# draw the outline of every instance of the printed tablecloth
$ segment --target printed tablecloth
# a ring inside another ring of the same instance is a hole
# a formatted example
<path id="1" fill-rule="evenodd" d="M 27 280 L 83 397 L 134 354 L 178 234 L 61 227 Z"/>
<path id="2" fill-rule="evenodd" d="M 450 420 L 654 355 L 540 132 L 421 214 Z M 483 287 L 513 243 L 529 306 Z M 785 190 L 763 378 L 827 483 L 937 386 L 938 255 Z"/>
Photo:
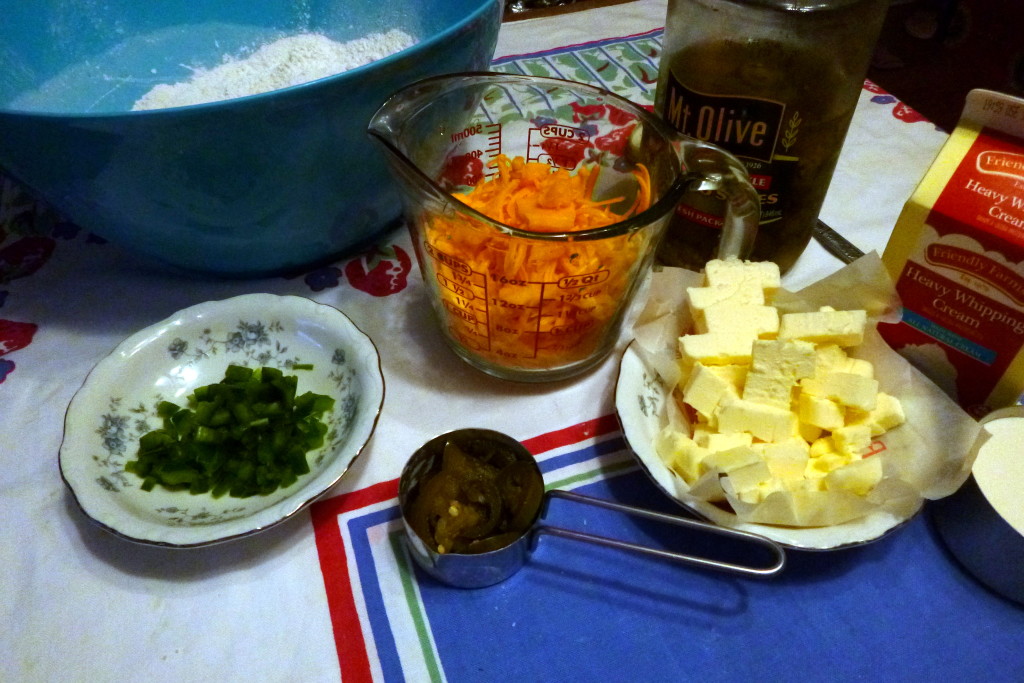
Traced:
<path id="1" fill-rule="evenodd" d="M 1023 610 L 987 592 L 947 557 L 924 515 L 879 543 L 835 553 L 793 553 L 784 576 L 771 582 L 733 578 L 546 536 L 525 568 L 498 587 L 469 591 L 443 587 L 414 570 L 402 548 L 395 497 L 400 467 L 416 447 L 438 433 L 462 426 L 493 427 L 523 440 L 539 458 L 547 484 L 662 509 L 676 509 L 636 469 L 612 410 L 618 353 L 582 378 L 539 386 L 506 383 L 473 371 L 446 349 L 426 304 L 406 231 L 384 234 L 375 248 L 293 278 L 229 281 L 185 274 L 139 258 L 53 215 L 10 180 L 0 180 L 0 563 L 5 573 L 0 592 L 0 681 L 271 681 L 734 680 L 744 678 L 791 680 L 1010 680 L 1024 671 Z M 91 367 L 126 336 L 188 305 L 254 291 L 301 295 L 338 307 L 374 339 L 381 353 L 388 395 L 375 436 L 348 476 L 308 512 L 248 540 L 179 552 L 127 543 L 99 529 L 81 514 L 60 480 L 56 462 L 65 408 Z M 608 7 L 509 23 L 502 28 L 495 68 L 602 83 L 644 105 L 652 102 L 665 0 L 638 0 Z M 895 98 L 867 84 L 822 217 L 864 250 L 881 249 L 906 198 L 946 137 Z M 617 533 L 662 547 L 680 543 L 678 534 L 599 511 L 555 505 L 550 523 Z M 784 283 L 795 289 L 837 269 L 839 263 L 813 243 Z"/>

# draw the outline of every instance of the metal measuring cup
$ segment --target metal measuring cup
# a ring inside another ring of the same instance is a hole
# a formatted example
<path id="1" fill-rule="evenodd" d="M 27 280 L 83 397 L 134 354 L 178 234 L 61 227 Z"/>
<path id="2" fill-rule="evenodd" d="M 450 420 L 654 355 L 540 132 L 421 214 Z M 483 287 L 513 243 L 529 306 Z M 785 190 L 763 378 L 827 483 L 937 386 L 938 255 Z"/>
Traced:
<path id="1" fill-rule="evenodd" d="M 496 584 L 510 577 L 525 564 L 542 534 L 546 534 L 651 556 L 698 567 L 751 577 L 771 577 L 781 572 L 785 565 L 785 550 L 774 541 L 751 533 L 722 527 L 708 523 L 561 490 L 547 490 L 527 528 L 499 547 L 481 553 L 440 552 L 417 532 L 410 518 L 411 509 L 426 479 L 439 471 L 444 450 L 450 441 L 473 455 L 471 445 L 475 442 L 486 442 L 492 447 L 499 448 L 517 461 L 530 464 L 539 484 L 543 487 L 543 478 L 532 454 L 518 441 L 503 433 L 491 430 L 470 428 L 451 431 L 429 440 L 414 453 L 404 467 L 399 480 L 399 502 L 405 533 L 406 544 L 416 563 L 432 577 L 448 585 L 464 588 L 479 588 Z M 761 546 L 772 553 L 773 562 L 765 566 L 751 566 L 665 550 L 621 540 L 548 525 L 542 522 L 549 503 L 554 497 L 585 505 L 592 505 L 667 524 L 694 529 Z"/>

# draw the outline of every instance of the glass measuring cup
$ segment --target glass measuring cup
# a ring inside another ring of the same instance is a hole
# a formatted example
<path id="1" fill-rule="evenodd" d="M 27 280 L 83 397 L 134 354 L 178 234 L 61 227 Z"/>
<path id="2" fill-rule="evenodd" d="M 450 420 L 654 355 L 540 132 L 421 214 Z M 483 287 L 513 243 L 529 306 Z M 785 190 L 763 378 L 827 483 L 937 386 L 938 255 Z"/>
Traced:
<path id="1" fill-rule="evenodd" d="M 471 365 L 501 378 L 526 381 L 556 380 L 579 374 L 602 360 L 616 344 L 629 306 L 648 272 L 668 219 L 687 190 L 715 190 L 727 198 L 729 208 L 721 235 L 718 256 L 747 256 L 758 226 L 759 199 L 739 161 L 717 147 L 675 133 L 649 112 L 621 97 L 599 88 L 557 79 L 489 73 L 463 73 L 422 80 L 397 92 L 372 116 L 368 132 L 383 145 L 392 175 L 396 178 L 428 295 L 450 347 Z M 458 198 L 498 172 L 495 163 L 501 156 L 541 162 L 573 172 L 597 171 L 592 200 L 605 201 L 622 220 L 589 230 L 552 232 L 521 229 L 482 214 Z M 632 214 L 629 209 L 649 194 L 648 207 Z"/>

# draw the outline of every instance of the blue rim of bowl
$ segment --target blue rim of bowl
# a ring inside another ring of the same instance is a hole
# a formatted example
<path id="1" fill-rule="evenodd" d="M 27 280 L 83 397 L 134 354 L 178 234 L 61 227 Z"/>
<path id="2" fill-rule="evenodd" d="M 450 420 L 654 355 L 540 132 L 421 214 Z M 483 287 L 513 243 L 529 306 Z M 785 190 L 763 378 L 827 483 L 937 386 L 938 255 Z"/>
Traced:
<path id="1" fill-rule="evenodd" d="M 117 537 L 138 544 L 157 547 L 184 549 L 206 547 L 234 541 L 254 535 L 284 523 L 309 506 L 343 479 L 363 452 L 375 433 L 383 408 L 386 392 L 386 385 L 382 367 L 380 353 L 374 341 L 342 311 L 336 307 L 299 296 L 260 293 L 240 295 L 220 300 L 203 302 L 182 309 L 161 320 L 131 334 L 116 345 L 91 368 L 72 397 L 65 411 L 63 432 L 57 460 L 59 473 L 76 506 L 91 523 Z M 179 543 L 143 538 L 126 533 L 94 517 L 82 503 L 79 493 L 67 478 L 63 461 L 63 449 L 67 436 L 67 422 L 76 398 L 98 368 L 131 342 L 149 331 L 169 324 L 184 317 L 196 309 L 213 304 L 224 306 L 241 298 L 271 296 L 281 300 L 296 299 L 331 310 L 342 318 L 348 326 L 372 348 L 376 359 L 376 370 L 375 377 L 379 377 L 380 397 L 365 437 L 352 454 L 344 468 L 324 486 L 313 491 L 304 499 L 295 502 L 289 511 L 268 523 L 236 533 L 210 539 L 187 543 Z"/>

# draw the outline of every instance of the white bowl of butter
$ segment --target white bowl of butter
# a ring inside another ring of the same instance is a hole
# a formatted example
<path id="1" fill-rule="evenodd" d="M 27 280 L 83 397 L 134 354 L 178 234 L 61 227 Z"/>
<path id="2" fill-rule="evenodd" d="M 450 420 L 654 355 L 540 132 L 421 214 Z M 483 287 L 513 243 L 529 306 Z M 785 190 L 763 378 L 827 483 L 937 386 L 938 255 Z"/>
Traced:
<path id="1" fill-rule="evenodd" d="M 876 255 L 872 255 L 797 293 L 783 290 L 769 272 L 762 282 L 758 264 L 724 268 L 728 305 L 719 306 L 714 280 L 723 263 L 710 262 L 705 276 L 669 269 L 655 274 L 648 303 L 634 329 L 636 338 L 623 356 L 616 391 L 616 406 L 626 439 L 649 475 L 664 492 L 715 523 L 758 533 L 793 548 L 827 550 L 876 540 L 916 515 L 925 499 L 948 496 L 967 478 L 970 446 L 977 434 L 977 423 L 881 340 L 874 325 L 898 313 L 898 301 Z M 735 296 L 749 276 L 759 281 L 754 301 Z M 839 363 L 825 374 L 820 368 Z"/>

